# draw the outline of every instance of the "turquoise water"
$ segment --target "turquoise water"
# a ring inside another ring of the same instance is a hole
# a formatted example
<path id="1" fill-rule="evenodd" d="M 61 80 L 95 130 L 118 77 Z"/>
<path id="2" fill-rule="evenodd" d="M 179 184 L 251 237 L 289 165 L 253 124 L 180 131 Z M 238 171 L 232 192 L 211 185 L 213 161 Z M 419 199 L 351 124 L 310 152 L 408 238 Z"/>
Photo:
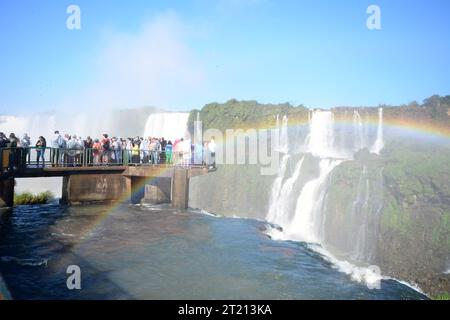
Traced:
<path id="1" fill-rule="evenodd" d="M 81 206 L 67 207 L 55 205 L 17 207 L 2 220 L 0 228 L 0 272 L 13 298 L 20 299 L 424 299 L 422 294 L 394 280 L 382 280 L 380 289 L 369 289 L 366 285 L 351 280 L 349 276 L 336 270 L 327 260 L 303 243 L 271 241 L 265 234 L 266 224 L 260 221 L 217 217 L 204 214 L 196 210 L 179 211 L 164 207 L 154 207 L 122 206 L 113 208 L 105 206 Z M 81 271 L 81 290 L 69 290 L 65 283 L 69 276 L 66 272 L 68 265 L 78 265 Z"/>

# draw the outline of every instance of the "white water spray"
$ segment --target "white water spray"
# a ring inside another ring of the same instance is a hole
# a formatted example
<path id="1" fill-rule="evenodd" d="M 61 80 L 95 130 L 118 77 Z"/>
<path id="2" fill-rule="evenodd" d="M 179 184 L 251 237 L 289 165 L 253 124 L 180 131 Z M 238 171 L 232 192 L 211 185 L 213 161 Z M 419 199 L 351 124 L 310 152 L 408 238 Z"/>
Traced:
<path id="1" fill-rule="evenodd" d="M 334 142 L 334 116 L 332 112 L 328 111 L 317 110 L 313 112 L 310 123 L 310 133 L 307 139 L 307 152 L 311 153 L 314 156 L 322 158 L 328 157 L 332 157 L 335 155 Z"/>
<path id="2" fill-rule="evenodd" d="M 172 140 L 172 142 L 176 139 L 185 138 L 187 135 L 187 122 L 189 117 L 189 113 L 168 113 L 154 113 L 149 116 L 146 123 L 144 131 L 144 137 L 163 137 L 167 140 Z"/>
<path id="3" fill-rule="evenodd" d="M 312 243 L 321 243 L 320 234 L 320 228 L 323 217 L 322 207 L 324 198 L 325 191 L 326 191 L 324 186 L 329 175 L 334 168 L 342 162 L 342 160 L 322 159 L 319 163 L 320 172 L 318 177 L 306 183 L 298 199 L 295 211 L 295 215 L 293 220 L 286 230 L 286 235 L 290 238 L 304 241 Z"/>
<path id="4" fill-rule="evenodd" d="M 362 122 L 361 116 L 357 110 L 355 110 L 353 116 L 354 139 L 354 151 L 358 151 L 366 147 L 366 145 L 364 137 L 364 128 Z"/>
<path id="5" fill-rule="evenodd" d="M 375 142 L 371 149 L 371 153 L 375 153 L 375 154 L 379 155 L 381 151 L 384 147 L 383 127 L 383 109 L 381 108 L 379 108 L 378 113 L 379 116 L 377 133 L 377 137 Z"/>
<path id="6" fill-rule="evenodd" d="M 355 281 L 364 282 L 372 287 L 382 278 L 380 274 L 374 271 L 369 267 L 359 267 L 348 262 L 335 258 L 324 246 L 324 228 L 326 219 L 324 207 L 330 175 L 336 167 L 344 161 L 351 160 L 352 156 L 342 156 L 348 154 L 348 150 L 336 151 L 334 117 L 331 111 L 314 110 L 311 115 L 309 127 L 310 131 L 305 142 L 307 152 L 318 159 L 318 175 L 305 183 L 298 195 L 294 194 L 294 185 L 302 180 L 302 168 L 304 167 L 305 157 L 301 157 L 294 171 L 290 177 L 287 176 L 286 164 L 289 158 L 285 157 L 278 177 L 274 181 L 271 200 L 266 220 L 280 228 L 269 228 L 267 234 L 276 240 L 290 240 L 308 242 L 312 249 L 320 253 L 338 269 L 347 274 Z M 353 152 L 355 152 L 365 147 L 366 142 L 363 136 L 365 130 L 358 112 L 353 114 L 354 135 Z M 368 201 L 369 191 L 366 179 L 360 178 L 365 187 L 358 200 L 362 201 L 362 205 L 357 202 L 354 206 L 368 207 Z M 381 149 L 383 144 L 382 127 L 382 112 L 380 112 L 380 123 L 378 133 L 379 141 L 377 147 Z M 361 249 L 367 245 L 362 240 Z M 357 235 L 362 237 L 364 233 Z"/>
<path id="7" fill-rule="evenodd" d="M 285 156 L 282 162 L 283 174 L 276 178 L 280 180 L 278 180 L 274 185 L 276 192 L 274 193 L 270 203 L 269 212 L 267 217 L 267 221 L 281 225 L 285 225 L 289 223 L 289 216 L 286 214 L 289 210 L 288 206 L 288 202 L 291 197 L 294 184 L 298 179 L 300 175 L 304 160 L 304 157 L 301 158 L 297 164 L 291 177 L 290 177 L 283 182 L 286 170 L 286 162 L 289 156 Z"/>

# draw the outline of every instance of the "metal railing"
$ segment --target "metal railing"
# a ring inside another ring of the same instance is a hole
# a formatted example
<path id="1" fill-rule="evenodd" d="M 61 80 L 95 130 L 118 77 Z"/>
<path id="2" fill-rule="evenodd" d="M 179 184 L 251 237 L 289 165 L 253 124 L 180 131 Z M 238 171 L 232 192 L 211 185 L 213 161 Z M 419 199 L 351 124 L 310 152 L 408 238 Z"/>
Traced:
<path id="1" fill-rule="evenodd" d="M 83 167 L 106 166 L 138 166 L 153 165 L 196 166 L 206 165 L 204 154 L 178 152 L 174 152 L 143 150 L 102 150 L 90 148 L 91 149 L 68 149 L 32 147 L 19 147 L 17 148 L 4 148 L 0 149 L 0 167 L 2 172 L 9 171 L 19 171 L 31 168 L 58 167 Z"/>

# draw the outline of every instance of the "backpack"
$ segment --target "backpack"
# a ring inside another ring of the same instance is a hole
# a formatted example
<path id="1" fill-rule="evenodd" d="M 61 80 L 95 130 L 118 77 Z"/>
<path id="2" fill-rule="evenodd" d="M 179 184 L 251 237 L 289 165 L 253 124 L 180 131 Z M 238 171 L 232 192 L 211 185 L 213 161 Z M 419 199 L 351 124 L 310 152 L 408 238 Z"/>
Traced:
<path id="1" fill-rule="evenodd" d="M 8 140 L 6 139 L 1 138 L 0 141 L 0 148 L 6 148 L 8 143 Z"/>
<path id="2" fill-rule="evenodd" d="M 107 151 L 110 150 L 110 141 L 109 139 L 105 139 L 104 141 L 103 139 L 102 148 Z"/>

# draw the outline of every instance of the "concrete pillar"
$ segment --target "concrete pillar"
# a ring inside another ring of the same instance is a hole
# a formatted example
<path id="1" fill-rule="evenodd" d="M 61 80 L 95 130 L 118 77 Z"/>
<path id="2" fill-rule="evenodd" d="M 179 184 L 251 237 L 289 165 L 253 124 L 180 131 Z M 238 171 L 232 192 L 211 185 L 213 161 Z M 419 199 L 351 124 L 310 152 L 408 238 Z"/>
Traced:
<path id="1" fill-rule="evenodd" d="M 62 187 L 62 191 L 61 195 L 60 204 L 69 204 L 69 186 L 70 176 L 64 176 L 63 178 Z"/>
<path id="2" fill-rule="evenodd" d="M 13 207 L 14 203 L 14 185 L 15 183 L 13 178 L 8 178 L 6 179 L 0 180 L 0 208 L 2 208 Z"/>
<path id="3" fill-rule="evenodd" d="M 175 168 L 172 180 L 172 193 L 171 197 L 172 207 L 179 209 L 184 209 L 188 208 L 189 190 L 189 176 L 188 169 L 180 168 Z"/>
<path id="4" fill-rule="evenodd" d="M 129 183 L 125 177 L 120 174 L 81 174 L 79 175 L 72 175 L 63 177 L 62 196 L 61 203 L 68 204 L 86 203 L 95 202 L 105 202 L 128 201 L 130 198 L 130 192 Z"/>

